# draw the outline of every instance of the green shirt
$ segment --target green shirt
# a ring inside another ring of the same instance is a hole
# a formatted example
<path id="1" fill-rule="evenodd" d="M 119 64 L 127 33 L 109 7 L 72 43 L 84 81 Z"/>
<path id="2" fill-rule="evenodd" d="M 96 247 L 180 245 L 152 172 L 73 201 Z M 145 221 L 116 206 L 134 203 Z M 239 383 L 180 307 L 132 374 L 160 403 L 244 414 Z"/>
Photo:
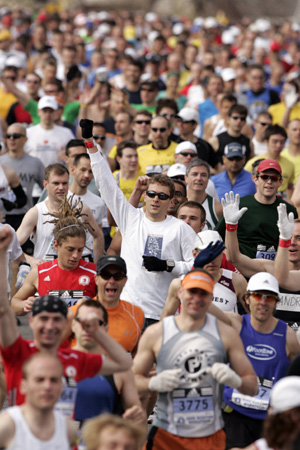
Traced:
<path id="1" fill-rule="evenodd" d="M 239 244 L 240 252 L 251 258 L 262 258 L 274 260 L 276 255 L 279 239 L 279 231 L 277 225 L 278 216 L 277 207 L 281 202 L 287 204 L 287 213 L 293 212 L 296 219 L 298 217 L 296 208 L 283 200 L 277 197 L 274 203 L 270 205 L 266 205 L 259 202 L 251 195 L 240 198 L 240 209 L 247 206 L 248 210 L 239 221 L 238 226 L 237 233 Z M 225 239 L 225 223 L 223 215 L 215 229 L 220 233 L 223 239 Z"/>

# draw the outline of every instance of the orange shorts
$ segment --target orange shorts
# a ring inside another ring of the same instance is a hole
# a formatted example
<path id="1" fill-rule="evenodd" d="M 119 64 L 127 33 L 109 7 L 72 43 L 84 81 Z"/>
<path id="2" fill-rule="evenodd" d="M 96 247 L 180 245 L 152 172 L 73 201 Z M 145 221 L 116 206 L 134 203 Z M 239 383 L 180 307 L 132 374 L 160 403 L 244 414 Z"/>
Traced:
<path id="1" fill-rule="evenodd" d="M 226 436 L 223 430 L 218 431 L 212 435 L 204 437 L 194 438 L 189 438 L 177 436 L 170 433 L 160 428 L 153 426 L 150 431 L 147 442 L 144 445 L 143 450 L 213 450 L 225 450 L 226 444 Z"/>

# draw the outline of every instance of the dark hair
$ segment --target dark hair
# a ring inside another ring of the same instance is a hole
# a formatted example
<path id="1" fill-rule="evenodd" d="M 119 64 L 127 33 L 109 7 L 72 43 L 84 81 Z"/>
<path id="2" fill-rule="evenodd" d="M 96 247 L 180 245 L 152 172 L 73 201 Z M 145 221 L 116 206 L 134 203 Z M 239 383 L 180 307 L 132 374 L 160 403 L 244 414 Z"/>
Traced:
<path id="1" fill-rule="evenodd" d="M 167 107 L 171 109 L 173 109 L 175 114 L 178 114 L 179 111 L 178 106 L 175 100 L 173 99 L 166 98 L 164 99 L 159 99 L 157 103 L 156 110 L 156 115 L 160 115 L 161 110 L 165 107 Z"/>
<path id="2" fill-rule="evenodd" d="M 144 69 L 144 65 L 141 61 L 132 59 L 129 63 L 129 65 L 132 65 L 140 69 L 140 70 L 142 73 Z"/>
<path id="3" fill-rule="evenodd" d="M 262 434 L 265 438 L 269 447 L 276 448 L 280 448 L 284 446 L 290 439 L 291 434 L 295 432 L 295 430 L 298 425 L 298 421 L 295 421 L 294 415 L 295 416 L 294 412 L 297 411 L 300 415 L 300 406 L 292 409 L 275 415 L 271 415 L 267 416 L 263 424 L 263 432 Z"/>
<path id="4" fill-rule="evenodd" d="M 19 69 L 17 67 L 12 65 L 7 65 L 9 66 L 5 66 L 3 70 L 3 72 L 10 71 L 12 71 L 16 74 L 14 75 L 18 75 L 18 73 Z"/>
<path id="5" fill-rule="evenodd" d="M 248 73 L 252 70 L 260 70 L 264 75 L 264 70 L 262 66 L 259 64 L 251 64 L 248 68 Z"/>
<path id="6" fill-rule="evenodd" d="M 259 158 L 261 159 L 258 159 L 252 163 L 252 173 L 253 175 L 257 174 L 254 172 L 256 172 L 255 170 L 258 166 L 260 163 L 260 162 L 264 161 L 264 158 Z"/>
<path id="7" fill-rule="evenodd" d="M 126 148 L 130 148 L 136 151 L 139 146 L 136 142 L 128 140 L 125 140 L 121 142 L 117 145 L 117 151 L 116 156 L 118 156 L 121 158 L 123 155 L 123 150 Z"/>
<path id="8" fill-rule="evenodd" d="M 268 141 L 272 135 L 276 135 L 278 134 L 282 136 L 286 139 L 287 139 L 287 134 L 285 129 L 279 125 L 277 124 L 273 125 L 270 125 L 266 128 L 264 136 L 264 140 L 266 140 Z"/>
<path id="9" fill-rule="evenodd" d="M 196 159 L 191 160 L 186 169 L 186 176 L 189 174 L 190 170 L 194 167 L 202 166 L 206 167 L 206 168 L 208 172 L 209 177 L 210 175 L 210 168 L 209 164 L 205 161 L 198 158 L 194 158 Z"/>
<path id="10" fill-rule="evenodd" d="M 222 104 L 224 101 L 228 101 L 233 103 L 236 104 L 237 104 L 237 100 L 235 96 L 231 94 L 224 94 L 224 95 L 220 103 Z"/>
<path id="11" fill-rule="evenodd" d="M 72 45 L 67 45 L 69 46 L 64 46 L 62 47 L 62 51 L 65 50 L 67 50 L 72 51 L 76 53 L 77 51 L 76 47 Z"/>
<path id="12" fill-rule="evenodd" d="M 81 307 L 84 306 L 92 308 L 100 309 L 103 313 L 103 319 L 105 323 L 105 326 L 108 322 L 108 314 L 106 309 L 99 301 L 91 299 L 86 299 L 80 304 L 76 312 L 75 317 L 76 319 L 78 316 L 78 314 Z"/>
<path id="13" fill-rule="evenodd" d="M 81 139 L 72 139 L 67 143 L 66 148 L 66 156 L 69 156 L 69 149 L 72 147 L 85 147 L 84 141 Z"/>
<path id="14" fill-rule="evenodd" d="M 76 167 L 77 167 L 79 163 L 82 158 L 86 159 L 90 161 L 90 157 L 88 153 L 83 153 L 76 155 L 74 159 L 73 165 Z"/>
<path id="15" fill-rule="evenodd" d="M 184 196 L 186 197 L 187 192 L 186 188 L 186 184 L 181 180 L 180 179 L 172 178 L 172 179 L 174 183 L 174 186 L 176 183 L 180 185 L 184 188 Z M 176 185 L 175 187 L 175 192 L 176 190 Z"/>
<path id="16" fill-rule="evenodd" d="M 173 180 L 166 175 L 164 174 L 155 174 L 148 180 L 147 189 L 148 189 L 150 184 L 160 184 L 160 185 L 168 187 L 170 192 L 170 198 L 173 198 L 174 196 L 175 190 L 175 186 Z"/>
<path id="17" fill-rule="evenodd" d="M 180 205 L 177 211 L 177 218 L 181 208 L 186 206 L 186 207 L 198 209 L 200 210 L 201 223 L 205 222 L 206 218 L 206 211 L 202 205 L 199 202 L 195 201 L 187 201 Z"/>
<path id="18" fill-rule="evenodd" d="M 140 115 L 144 115 L 150 118 L 151 119 L 152 119 L 152 115 L 148 110 L 144 109 L 142 110 L 137 111 L 134 117 L 135 120 L 136 118 L 136 117 Z"/>
<path id="19" fill-rule="evenodd" d="M 65 174 L 68 174 L 69 177 L 69 171 L 66 166 L 63 165 L 59 163 L 49 164 L 45 169 L 44 176 L 44 178 L 47 182 L 48 181 L 51 173 L 53 173 L 56 175 L 61 176 Z"/>
<path id="20" fill-rule="evenodd" d="M 230 117 L 233 113 L 236 113 L 246 117 L 248 113 L 248 112 L 247 108 L 243 105 L 239 104 L 235 104 L 231 106 L 228 112 L 228 116 Z"/>
<path id="21" fill-rule="evenodd" d="M 93 125 L 93 129 L 95 126 L 99 126 L 104 128 L 106 133 L 107 131 L 105 124 L 102 122 L 94 122 Z"/>

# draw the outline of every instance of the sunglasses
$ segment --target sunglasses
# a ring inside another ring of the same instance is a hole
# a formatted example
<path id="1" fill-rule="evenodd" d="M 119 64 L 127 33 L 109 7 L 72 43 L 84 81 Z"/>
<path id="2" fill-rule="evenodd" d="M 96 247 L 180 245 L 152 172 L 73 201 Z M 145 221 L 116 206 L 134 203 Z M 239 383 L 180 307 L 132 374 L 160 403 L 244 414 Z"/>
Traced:
<path id="1" fill-rule="evenodd" d="M 166 131 L 168 129 L 165 127 L 161 127 L 163 128 L 151 128 L 154 133 L 155 131 L 155 133 L 159 131 L 162 133 Z"/>
<path id="2" fill-rule="evenodd" d="M 16 81 L 16 77 L 10 76 L 5 76 L 4 78 L 8 80 L 15 81 Z"/>
<path id="3" fill-rule="evenodd" d="M 272 302 L 277 301 L 278 297 L 275 295 L 267 294 L 263 294 L 254 292 L 250 292 L 251 297 L 255 300 L 259 302 L 261 302 L 263 299 L 267 301 L 268 302 Z"/>
<path id="4" fill-rule="evenodd" d="M 141 91 L 152 92 L 154 92 L 154 89 L 152 88 L 143 88 L 142 86 Z"/>
<path id="5" fill-rule="evenodd" d="M 240 119 L 242 121 L 246 121 L 246 117 L 240 116 L 232 116 L 230 117 L 234 120 L 236 120 Z"/>
<path id="6" fill-rule="evenodd" d="M 95 140 L 100 139 L 101 140 L 105 140 L 106 138 L 106 136 L 104 135 L 93 135 L 93 137 Z"/>
<path id="7" fill-rule="evenodd" d="M 14 139 L 18 139 L 22 137 L 25 137 L 25 135 L 18 133 L 7 133 L 6 136 L 7 139 L 13 138 Z"/>
<path id="8" fill-rule="evenodd" d="M 226 158 L 230 161 L 240 161 L 244 158 L 235 156 L 234 157 Z"/>
<path id="9" fill-rule="evenodd" d="M 257 122 L 262 126 L 266 126 L 271 125 L 270 123 L 262 122 Z"/>
<path id="10" fill-rule="evenodd" d="M 185 157 L 191 156 L 189 157 L 193 158 L 197 156 L 197 154 L 195 153 L 181 152 L 179 153 L 184 156 Z"/>
<path id="11" fill-rule="evenodd" d="M 176 118 L 178 116 L 174 113 L 168 114 L 169 113 L 165 113 L 160 115 L 163 117 L 168 118 L 168 117 L 172 118 Z"/>
<path id="12" fill-rule="evenodd" d="M 265 181 L 271 180 L 273 182 L 277 182 L 281 180 L 281 176 L 279 175 L 273 175 L 261 174 L 257 174 L 257 178 L 261 178 L 264 182 Z"/>
<path id="13" fill-rule="evenodd" d="M 99 325 L 100 326 L 104 326 L 108 324 L 104 321 L 100 319 L 98 319 Z M 75 320 L 79 323 L 81 324 L 81 322 L 80 318 L 76 317 Z"/>
<path id="14" fill-rule="evenodd" d="M 35 84 L 39 84 L 40 82 L 36 80 L 32 80 L 28 79 L 25 81 L 28 83 Z"/>
<path id="15" fill-rule="evenodd" d="M 146 195 L 150 198 L 155 198 L 156 196 L 161 200 L 166 200 L 170 198 L 170 195 L 168 195 L 164 193 L 160 192 L 161 193 L 158 193 L 154 191 L 146 191 Z"/>
<path id="16" fill-rule="evenodd" d="M 126 276 L 123 272 L 112 273 L 104 271 L 102 271 L 98 273 L 99 276 L 105 280 L 109 280 L 112 277 L 115 281 L 119 281 L 123 280 Z"/>
<path id="17" fill-rule="evenodd" d="M 136 120 L 135 123 L 138 124 L 143 124 L 143 123 L 147 125 L 150 125 L 151 121 L 152 120 Z"/>

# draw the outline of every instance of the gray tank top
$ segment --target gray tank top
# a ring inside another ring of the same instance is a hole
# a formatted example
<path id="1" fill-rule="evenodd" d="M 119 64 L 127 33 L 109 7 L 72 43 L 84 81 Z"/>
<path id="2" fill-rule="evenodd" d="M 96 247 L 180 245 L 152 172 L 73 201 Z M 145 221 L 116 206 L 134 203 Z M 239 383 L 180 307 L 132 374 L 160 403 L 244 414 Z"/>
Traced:
<path id="1" fill-rule="evenodd" d="M 220 404 L 222 397 L 219 384 L 209 375 L 201 375 L 201 371 L 206 367 L 211 366 L 216 362 L 227 362 L 226 352 L 218 330 L 216 318 L 208 314 L 204 326 L 196 332 L 183 332 L 179 330 L 173 316 L 163 318 L 163 330 L 162 345 L 157 357 L 157 374 L 167 369 L 181 368 L 182 372 L 179 387 L 172 392 L 159 394 L 157 406 L 157 415 L 154 421 L 155 425 L 177 436 L 194 438 L 210 436 L 223 427 Z"/>

